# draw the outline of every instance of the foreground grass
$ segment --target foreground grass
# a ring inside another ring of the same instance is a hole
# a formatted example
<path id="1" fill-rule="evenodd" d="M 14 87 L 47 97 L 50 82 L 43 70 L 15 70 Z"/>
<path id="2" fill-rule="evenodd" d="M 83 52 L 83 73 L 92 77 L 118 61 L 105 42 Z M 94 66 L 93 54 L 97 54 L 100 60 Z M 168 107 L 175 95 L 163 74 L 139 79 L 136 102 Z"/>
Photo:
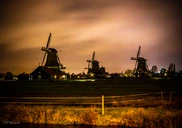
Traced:
<path id="1" fill-rule="evenodd" d="M 177 128 L 181 126 L 182 124 L 182 109 L 176 108 L 165 103 L 162 104 L 155 107 L 146 107 L 148 108 L 140 107 L 105 107 L 105 113 L 103 116 L 101 112 L 102 112 L 101 107 L 92 106 L 88 107 L 84 107 L 78 106 L 79 107 L 59 106 L 55 106 L 51 105 L 47 106 L 43 105 L 32 105 L 34 106 L 26 105 L 18 105 L 14 104 L 2 105 L 0 109 L 0 122 L 10 121 L 24 123 L 22 122 L 38 123 L 61 124 L 66 125 L 70 124 L 77 125 L 81 124 L 94 125 L 117 125 L 125 127 L 139 127 L 152 128 L 156 127 L 169 128 L 174 127 L 172 128 Z"/>

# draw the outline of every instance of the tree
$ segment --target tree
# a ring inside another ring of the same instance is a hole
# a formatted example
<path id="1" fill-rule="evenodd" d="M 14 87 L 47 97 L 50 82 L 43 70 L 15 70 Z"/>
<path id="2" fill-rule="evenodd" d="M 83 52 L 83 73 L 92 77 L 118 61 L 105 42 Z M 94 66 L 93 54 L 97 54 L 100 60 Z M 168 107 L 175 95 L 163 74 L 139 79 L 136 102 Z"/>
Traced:
<path id="1" fill-rule="evenodd" d="M 13 78 L 13 74 L 10 72 L 6 72 L 8 73 L 5 73 L 4 79 L 7 80 L 12 80 Z"/>
<path id="2" fill-rule="evenodd" d="M 151 72 L 153 73 L 157 73 L 158 71 L 158 69 L 156 65 L 152 66 Z"/>
<path id="3" fill-rule="evenodd" d="M 130 77 L 133 76 L 133 72 L 134 70 L 129 69 L 127 70 L 126 70 L 124 74 Z"/>
<path id="4" fill-rule="evenodd" d="M 4 73 L 0 73 L 0 80 L 4 80 Z"/>

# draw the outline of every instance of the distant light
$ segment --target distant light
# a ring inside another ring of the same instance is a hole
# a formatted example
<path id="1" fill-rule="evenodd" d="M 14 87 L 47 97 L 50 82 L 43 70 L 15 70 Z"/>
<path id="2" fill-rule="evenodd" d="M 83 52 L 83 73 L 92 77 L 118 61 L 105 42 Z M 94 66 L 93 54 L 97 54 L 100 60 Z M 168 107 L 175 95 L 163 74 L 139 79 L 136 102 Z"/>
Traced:
<path id="1" fill-rule="evenodd" d="M 89 75 L 93 77 L 95 75 L 92 73 Z"/>
<path id="2" fill-rule="evenodd" d="M 62 75 L 63 78 L 66 78 L 66 75 Z"/>
<path id="3" fill-rule="evenodd" d="M 107 78 L 111 78 L 111 75 L 107 74 L 104 76 Z"/>
<path id="4" fill-rule="evenodd" d="M 73 80 L 68 80 L 71 81 L 77 81 L 82 82 L 91 81 L 95 81 L 95 79 L 77 79 Z"/>
<path id="5" fill-rule="evenodd" d="M 65 75 L 61 75 L 61 77 L 59 77 L 63 80 L 66 80 L 67 78 L 67 76 Z"/>

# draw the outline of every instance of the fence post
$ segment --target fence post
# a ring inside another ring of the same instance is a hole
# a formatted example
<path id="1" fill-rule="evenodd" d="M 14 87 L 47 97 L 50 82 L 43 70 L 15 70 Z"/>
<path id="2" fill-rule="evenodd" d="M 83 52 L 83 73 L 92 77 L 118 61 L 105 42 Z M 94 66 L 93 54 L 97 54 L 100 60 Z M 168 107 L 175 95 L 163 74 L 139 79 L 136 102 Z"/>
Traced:
<path id="1" fill-rule="evenodd" d="M 104 115 L 104 95 L 102 95 L 102 115 Z"/>
<path id="2" fill-rule="evenodd" d="M 170 92 L 169 103 L 171 103 L 172 93 L 173 92 Z"/>
<path id="3" fill-rule="evenodd" d="M 44 107 L 44 113 L 45 115 L 44 114 L 45 118 L 45 123 L 47 123 L 47 106 L 46 105 L 42 106 Z"/>
<path id="4" fill-rule="evenodd" d="M 163 102 L 163 91 L 161 91 L 161 99 Z"/>

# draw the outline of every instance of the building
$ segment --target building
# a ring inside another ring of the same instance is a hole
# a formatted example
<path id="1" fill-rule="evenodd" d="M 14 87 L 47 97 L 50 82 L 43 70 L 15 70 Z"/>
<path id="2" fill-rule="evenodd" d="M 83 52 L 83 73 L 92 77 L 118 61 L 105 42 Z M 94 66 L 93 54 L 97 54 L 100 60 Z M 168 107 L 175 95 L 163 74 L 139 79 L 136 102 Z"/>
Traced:
<path id="1" fill-rule="evenodd" d="M 30 74 L 31 80 L 63 80 L 67 79 L 67 75 L 63 72 L 58 72 L 51 68 L 49 68 L 45 66 L 40 66 L 38 67 Z"/>

